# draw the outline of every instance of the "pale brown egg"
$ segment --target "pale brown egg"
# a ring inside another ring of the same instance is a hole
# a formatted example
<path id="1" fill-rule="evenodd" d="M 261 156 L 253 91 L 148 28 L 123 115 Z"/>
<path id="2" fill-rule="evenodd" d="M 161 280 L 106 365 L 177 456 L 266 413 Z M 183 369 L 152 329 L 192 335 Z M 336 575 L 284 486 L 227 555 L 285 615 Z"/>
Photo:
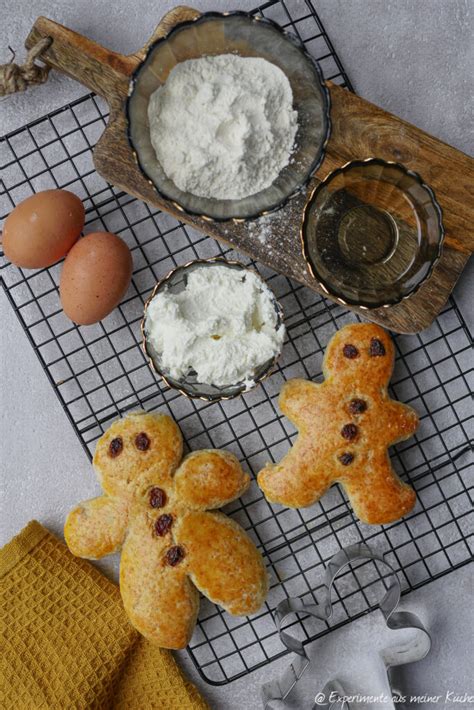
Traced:
<path id="1" fill-rule="evenodd" d="M 77 196 L 66 190 L 53 189 L 37 193 L 18 204 L 5 220 L 2 237 L 4 253 L 9 260 L 16 265 L 25 268 L 42 268 L 50 266 L 65 256 L 77 240 L 83 228 L 85 215 L 83 204 Z"/>
<path id="2" fill-rule="evenodd" d="M 63 266 L 60 282 L 60 294 L 63 310 L 72 321 L 81 325 L 87 325 L 100 321 L 112 311 L 120 302 L 130 283 L 133 265 L 130 251 L 124 241 L 114 234 L 106 232 L 97 232 L 89 234 L 78 241 L 69 252 Z"/>

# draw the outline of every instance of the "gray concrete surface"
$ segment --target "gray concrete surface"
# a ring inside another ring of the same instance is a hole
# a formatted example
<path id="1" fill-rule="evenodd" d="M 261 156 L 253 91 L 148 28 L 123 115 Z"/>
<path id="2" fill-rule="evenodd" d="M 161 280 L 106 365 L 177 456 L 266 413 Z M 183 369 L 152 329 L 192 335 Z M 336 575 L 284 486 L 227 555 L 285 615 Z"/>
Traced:
<path id="1" fill-rule="evenodd" d="M 474 2 L 470 0 L 313 0 L 358 92 L 466 152 L 473 152 L 473 87 L 474 67 L 473 24 Z M 1 458 L 0 545 L 34 516 L 60 535 L 65 514 L 77 502 L 98 490 L 89 475 L 84 453 L 2 292 L 0 299 L 1 344 L 0 359 L 1 374 L 0 451 Z M 426 708 L 474 707 L 474 702 L 457 703 L 449 693 L 473 695 L 472 670 L 472 573 L 466 567 L 404 598 L 403 606 L 421 614 L 434 633 L 434 649 L 427 659 L 406 670 L 406 687 L 413 693 L 439 695 L 440 700 L 411 705 Z M 113 0 L 25 0 L 15 3 L 0 0 L 0 62 L 9 60 L 8 44 L 17 49 L 21 58 L 23 41 L 36 17 L 43 13 L 116 50 L 128 52 L 143 44 L 162 12 L 176 4 L 170 0 Z M 330 673 L 338 672 L 350 691 L 375 694 L 384 690 L 383 677 L 375 652 L 388 637 L 377 614 L 372 614 L 313 645 L 310 652 L 317 660 L 308 674 L 301 694 L 294 697 L 290 707 L 311 708 L 310 697 Z M 55 73 L 46 86 L 21 95 L 0 100 L 0 135 L 84 93 L 83 87 Z M 242 710 L 260 707 L 259 690 L 262 683 L 277 674 L 288 661 L 281 660 L 223 688 L 207 686 L 197 677 L 185 652 L 178 657 L 215 709 Z M 472 269 L 462 277 L 455 296 L 472 322 Z M 255 2 L 194 1 L 199 9 L 251 8 Z M 101 564 L 102 569 L 113 576 L 114 561 Z M 286 0 L 289 6 L 300 4 L 300 0 Z"/>

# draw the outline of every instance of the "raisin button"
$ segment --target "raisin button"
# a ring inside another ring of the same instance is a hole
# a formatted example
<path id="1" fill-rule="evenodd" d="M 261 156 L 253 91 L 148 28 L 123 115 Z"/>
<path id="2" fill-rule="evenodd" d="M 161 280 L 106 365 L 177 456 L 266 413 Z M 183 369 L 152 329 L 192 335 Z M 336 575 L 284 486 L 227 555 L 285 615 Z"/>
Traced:
<path id="1" fill-rule="evenodd" d="M 344 425 L 341 430 L 341 434 L 343 438 L 349 441 L 355 439 L 358 433 L 358 428 L 354 423 L 349 423 Z"/>
<path id="2" fill-rule="evenodd" d="M 109 455 L 113 458 L 117 457 L 122 451 L 123 449 L 123 442 L 121 437 L 116 437 L 110 442 L 109 449 Z"/>
<path id="3" fill-rule="evenodd" d="M 359 354 L 358 350 L 354 345 L 350 344 L 345 344 L 343 348 L 343 354 L 346 358 L 351 359 L 357 358 Z"/>
<path id="4" fill-rule="evenodd" d="M 350 464 L 354 459 L 354 455 L 346 452 L 339 456 L 339 461 L 340 461 L 342 465 L 346 466 Z"/>
<path id="5" fill-rule="evenodd" d="M 348 407 L 349 413 L 356 415 L 356 414 L 360 414 L 366 411 L 367 407 L 367 403 L 361 399 L 355 398 L 349 403 Z"/>
<path id="6" fill-rule="evenodd" d="M 141 451 L 147 451 L 150 445 L 150 440 L 146 433 L 142 432 L 137 435 L 135 439 L 135 447 Z"/>
<path id="7" fill-rule="evenodd" d="M 174 546 L 169 548 L 165 555 L 167 563 L 171 566 L 175 566 L 182 561 L 185 555 L 183 548 L 180 546 Z"/>
<path id="8" fill-rule="evenodd" d="M 161 508 L 165 506 L 167 498 L 165 491 L 158 487 L 151 488 L 149 495 L 149 500 L 151 507 L 156 508 Z"/>
<path id="9" fill-rule="evenodd" d="M 369 352 L 370 356 L 384 356 L 386 353 L 384 345 L 382 341 L 376 338 L 372 338 L 370 344 Z"/>
<path id="10" fill-rule="evenodd" d="M 164 514 L 159 516 L 155 523 L 154 530 L 156 535 L 161 537 L 168 533 L 171 528 L 173 521 L 172 516 L 168 514 Z"/>

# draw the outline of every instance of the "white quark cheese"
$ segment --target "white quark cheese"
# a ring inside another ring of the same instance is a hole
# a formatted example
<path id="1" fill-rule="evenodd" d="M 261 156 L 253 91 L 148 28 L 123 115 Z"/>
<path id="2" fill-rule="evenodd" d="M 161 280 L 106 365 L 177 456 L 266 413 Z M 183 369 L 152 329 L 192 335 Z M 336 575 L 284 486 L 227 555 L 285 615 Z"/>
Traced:
<path id="1" fill-rule="evenodd" d="M 171 71 L 165 84 L 151 95 L 148 108 L 151 141 L 163 170 L 178 188 L 198 196 L 220 199 L 239 199 L 255 194 L 271 185 L 289 161 L 293 150 L 297 128 L 297 113 L 293 108 L 292 90 L 287 77 L 280 68 L 264 59 L 227 54 L 188 60 L 178 64 Z"/>
<path id="2" fill-rule="evenodd" d="M 161 368 L 176 379 L 182 379 L 192 370 L 196 371 L 198 382 L 219 386 L 228 386 L 244 381 L 252 381 L 255 370 L 279 353 L 282 347 L 285 331 L 283 324 L 277 325 L 277 316 L 272 293 L 255 273 L 239 270 L 216 264 L 212 266 L 199 267 L 189 273 L 186 288 L 179 293 L 172 293 L 167 289 L 157 294 L 150 303 L 147 310 L 146 329 L 148 339 L 159 355 Z"/>

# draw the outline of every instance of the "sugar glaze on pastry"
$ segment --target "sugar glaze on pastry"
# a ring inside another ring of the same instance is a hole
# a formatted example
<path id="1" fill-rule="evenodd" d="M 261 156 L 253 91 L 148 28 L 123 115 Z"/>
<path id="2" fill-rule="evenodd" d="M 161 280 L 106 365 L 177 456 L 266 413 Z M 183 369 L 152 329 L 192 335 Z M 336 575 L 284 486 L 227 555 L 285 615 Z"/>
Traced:
<path id="1" fill-rule="evenodd" d="M 250 480 L 232 453 L 216 450 L 203 450 L 191 453 L 182 460 L 182 436 L 176 423 L 166 414 L 132 413 L 115 422 L 98 441 L 93 462 L 104 492 L 103 496 L 82 503 L 68 515 L 64 531 L 67 544 L 74 556 L 96 559 L 121 549 L 120 588 L 124 606 L 132 624 L 147 638 L 162 647 L 174 649 L 183 648 L 189 642 L 195 625 L 199 607 L 199 590 L 208 598 L 236 616 L 255 613 L 264 602 L 268 588 L 268 579 L 262 557 L 246 533 L 236 522 L 219 512 L 208 512 L 237 498 L 248 488 Z"/>
<path id="2" fill-rule="evenodd" d="M 400 518 L 413 508 L 416 498 L 414 490 L 397 476 L 390 463 L 388 447 L 411 436 L 418 427 L 418 415 L 408 406 L 390 399 L 387 389 L 394 365 L 394 346 L 388 332 L 373 324 L 353 324 L 345 327 L 336 333 L 328 344 L 323 363 L 324 383 L 318 384 L 302 379 L 289 380 L 283 387 L 279 399 L 280 410 L 298 427 L 298 437 L 287 455 L 277 464 L 268 464 L 258 475 L 258 482 L 267 500 L 294 508 L 311 506 L 336 482 L 342 485 L 357 516 L 367 524 L 385 524 Z"/>

